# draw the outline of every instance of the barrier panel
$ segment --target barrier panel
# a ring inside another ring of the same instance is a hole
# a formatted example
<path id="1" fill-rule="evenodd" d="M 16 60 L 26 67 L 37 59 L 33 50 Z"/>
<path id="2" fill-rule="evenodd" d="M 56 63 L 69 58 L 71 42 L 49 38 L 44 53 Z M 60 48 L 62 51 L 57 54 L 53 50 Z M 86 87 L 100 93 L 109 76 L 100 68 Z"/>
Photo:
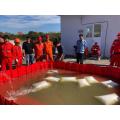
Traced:
<path id="1" fill-rule="evenodd" d="M 8 100 L 4 98 L 4 97 L 0 95 L 0 105 L 18 105 L 12 100 Z"/>
<path id="2" fill-rule="evenodd" d="M 7 83 L 11 80 L 14 82 L 14 78 L 18 78 L 25 75 L 27 77 L 22 80 L 28 80 L 27 75 L 30 74 L 34 76 L 34 72 L 40 71 L 46 69 L 62 69 L 69 70 L 85 74 L 91 74 L 98 75 L 111 78 L 112 80 L 113 78 L 115 82 L 120 83 L 120 68 L 109 66 L 99 66 L 91 64 L 81 64 L 65 62 L 38 62 L 31 65 L 27 66 L 22 66 L 16 69 L 10 70 L 4 71 L 6 72 L 1 71 L 0 74 L 0 85 L 3 85 Z M 3 104 L 17 104 L 15 103 L 13 102 L 15 101 L 10 101 L 5 99 L 4 97 L 0 96 L 0 103 Z"/>

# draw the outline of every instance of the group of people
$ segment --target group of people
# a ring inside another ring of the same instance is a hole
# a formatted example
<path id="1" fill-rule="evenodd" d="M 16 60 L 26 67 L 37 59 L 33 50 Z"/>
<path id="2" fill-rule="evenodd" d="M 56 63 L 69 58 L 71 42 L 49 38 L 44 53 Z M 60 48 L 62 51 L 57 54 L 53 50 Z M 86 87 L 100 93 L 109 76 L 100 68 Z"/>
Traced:
<path id="1" fill-rule="evenodd" d="M 45 60 L 48 61 L 62 61 L 64 56 L 63 55 L 63 48 L 60 42 L 53 43 L 50 39 L 50 37 L 48 34 L 45 36 L 47 41 L 43 42 L 43 37 L 41 36 L 38 37 L 35 42 L 29 37 L 27 37 L 25 43 L 24 41 L 21 47 L 21 41 L 19 38 L 15 38 L 14 40 L 14 44 L 13 44 L 9 41 L 9 37 L 7 35 L 1 36 L 0 37 L 0 66 L 1 70 L 5 71 L 7 68 L 12 69 L 12 65 L 14 61 L 16 67 L 18 67 L 22 65 L 23 61 L 24 58 L 25 60 L 27 65 L 33 64 L 35 60 L 36 62 Z M 118 33 L 117 37 L 118 38 L 114 40 L 110 51 L 110 65 L 115 66 L 119 66 L 120 68 L 120 33 Z M 87 43 L 85 39 L 83 38 L 83 34 L 80 34 L 79 36 L 79 40 L 77 40 L 76 45 L 76 55 L 77 63 L 83 64 L 84 56 L 88 54 Z M 91 49 L 91 55 L 96 55 L 100 60 L 101 52 L 100 48 L 97 42 L 95 42 Z"/>
<path id="2" fill-rule="evenodd" d="M 110 64 L 111 66 L 115 66 L 120 67 L 120 31 L 117 35 L 117 39 L 114 40 L 111 47 L 110 52 Z M 84 55 L 85 56 L 89 55 L 88 54 L 88 50 L 87 46 L 86 41 L 83 37 L 83 34 L 80 34 L 79 37 L 79 41 L 78 39 L 75 47 L 76 53 L 77 64 L 78 63 L 83 64 Z M 91 56 L 96 56 L 98 57 L 98 61 L 99 59 L 100 61 L 101 51 L 100 47 L 97 42 L 94 42 L 96 43 L 92 46 L 91 51 Z"/>
<path id="3" fill-rule="evenodd" d="M 116 66 L 120 67 L 120 33 L 117 34 L 117 39 L 114 40 L 111 47 L 110 54 L 110 65 L 112 66 Z"/>
<path id="4" fill-rule="evenodd" d="M 1 36 L 0 37 L 0 64 L 1 70 L 5 71 L 7 68 L 12 69 L 12 64 L 15 63 L 15 66 L 18 67 L 22 65 L 23 61 L 24 58 L 25 60 L 27 65 L 33 64 L 35 60 L 36 62 L 46 60 L 46 61 L 63 60 L 63 50 L 62 46 L 60 42 L 58 42 L 54 45 L 52 41 L 51 42 L 50 37 L 48 34 L 44 37 L 46 37 L 46 41 L 44 43 L 42 36 L 39 36 L 33 43 L 33 40 L 29 37 L 27 37 L 25 43 L 24 41 L 21 47 L 21 40 L 19 38 L 15 38 L 14 40 L 14 44 L 10 43 L 8 39 L 9 39 L 7 35 Z M 56 48 L 57 51 L 55 59 L 54 58 L 53 51 L 53 47 Z"/>

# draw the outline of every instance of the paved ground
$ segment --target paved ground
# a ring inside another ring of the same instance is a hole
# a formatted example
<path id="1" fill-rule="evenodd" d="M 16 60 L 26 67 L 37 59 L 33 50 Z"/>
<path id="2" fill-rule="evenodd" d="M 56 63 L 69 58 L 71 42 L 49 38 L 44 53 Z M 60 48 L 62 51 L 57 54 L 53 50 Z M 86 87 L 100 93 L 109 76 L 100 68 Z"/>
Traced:
<path id="1" fill-rule="evenodd" d="M 84 60 L 84 64 L 91 64 L 104 65 L 109 65 L 110 64 L 109 59 L 102 59 L 99 61 L 92 58 Z M 76 62 L 76 59 L 68 58 L 63 60 L 65 61 L 63 62 L 69 62 L 73 63 Z M 24 59 L 23 64 L 25 64 L 25 60 Z"/>
<path id="2" fill-rule="evenodd" d="M 86 59 L 85 61 L 84 59 L 84 64 L 91 64 L 104 65 L 109 65 L 110 64 L 109 59 L 101 59 L 100 61 L 93 59 Z M 76 59 L 64 59 L 65 62 L 76 62 Z"/>

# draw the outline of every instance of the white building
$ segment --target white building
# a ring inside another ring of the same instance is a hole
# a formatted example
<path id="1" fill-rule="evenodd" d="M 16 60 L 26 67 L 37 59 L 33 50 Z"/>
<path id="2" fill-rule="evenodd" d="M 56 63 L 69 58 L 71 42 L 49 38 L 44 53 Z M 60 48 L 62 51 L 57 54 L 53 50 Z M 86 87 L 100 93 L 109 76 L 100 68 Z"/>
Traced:
<path id="1" fill-rule="evenodd" d="M 105 57 L 109 57 L 111 45 L 113 41 L 116 37 L 117 33 L 120 32 L 120 16 L 104 15 L 81 15 L 83 16 L 77 15 L 65 15 L 61 16 L 61 29 L 62 43 L 64 47 L 64 50 L 65 54 L 70 55 L 76 54 L 74 53 L 74 49 L 73 47 L 76 43 L 79 37 L 78 38 L 79 33 L 83 33 L 86 40 L 87 40 L 87 44 L 90 51 L 92 44 L 93 46 L 94 42 L 98 42 L 101 48 L 102 52 L 102 56 Z"/>

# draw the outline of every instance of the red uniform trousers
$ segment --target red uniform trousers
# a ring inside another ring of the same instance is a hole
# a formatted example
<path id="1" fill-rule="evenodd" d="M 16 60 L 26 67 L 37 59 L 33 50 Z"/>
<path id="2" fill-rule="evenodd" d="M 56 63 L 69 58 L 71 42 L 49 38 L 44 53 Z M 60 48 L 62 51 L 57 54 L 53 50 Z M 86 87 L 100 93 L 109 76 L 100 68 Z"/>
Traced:
<path id="1" fill-rule="evenodd" d="M 0 52 L 1 52 L 2 59 L 1 64 L 2 66 L 2 70 L 6 71 L 4 70 L 6 70 L 6 66 L 8 66 L 10 70 L 11 68 L 12 70 L 12 66 L 13 54 L 13 45 L 9 42 L 4 42 L 6 43 L 2 44 Z"/>
<path id="2" fill-rule="evenodd" d="M 2 58 L 2 64 L 1 62 L 2 68 L 2 70 L 5 71 L 6 70 L 6 66 L 8 66 L 11 71 L 12 67 L 12 63 L 13 59 L 11 58 Z"/>

